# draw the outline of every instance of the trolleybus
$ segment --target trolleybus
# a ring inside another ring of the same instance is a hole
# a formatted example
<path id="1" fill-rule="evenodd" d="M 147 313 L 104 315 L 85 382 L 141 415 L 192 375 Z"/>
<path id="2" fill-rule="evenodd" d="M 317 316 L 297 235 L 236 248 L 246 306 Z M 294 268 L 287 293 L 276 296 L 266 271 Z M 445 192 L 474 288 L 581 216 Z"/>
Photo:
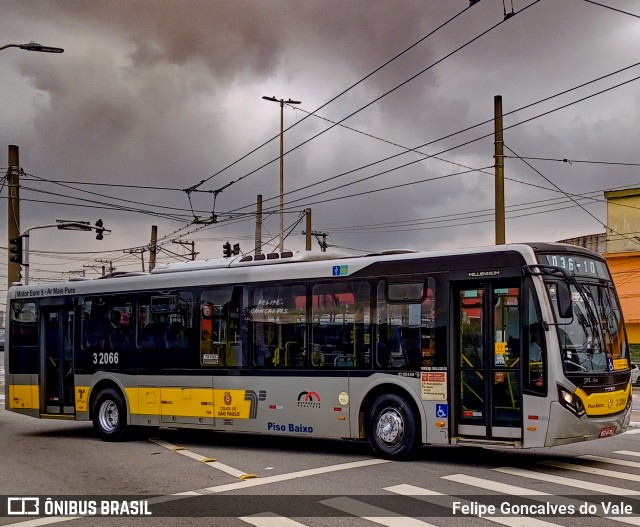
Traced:
<path id="1" fill-rule="evenodd" d="M 146 273 L 131 273 L 50 285 L 13 286 L 7 294 L 6 410 L 34 417 L 93 422 L 98 435 L 106 441 L 120 440 L 131 427 L 186 427 L 228 431 L 368 440 L 377 455 L 403 460 L 423 444 L 470 444 L 521 448 L 554 446 L 621 434 L 629 424 L 631 408 L 630 360 L 621 309 L 605 260 L 593 251 L 563 244 L 524 243 L 461 250 L 432 252 L 392 251 L 358 257 L 339 257 L 328 253 L 286 252 L 167 264 Z"/>

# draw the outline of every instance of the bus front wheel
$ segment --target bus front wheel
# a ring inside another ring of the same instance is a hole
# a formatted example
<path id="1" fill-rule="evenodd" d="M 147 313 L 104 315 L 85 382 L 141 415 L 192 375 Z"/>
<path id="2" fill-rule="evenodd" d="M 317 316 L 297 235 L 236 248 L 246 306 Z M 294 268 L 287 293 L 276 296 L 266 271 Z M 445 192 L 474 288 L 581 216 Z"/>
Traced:
<path id="1" fill-rule="evenodd" d="M 386 394 L 376 399 L 371 409 L 369 421 L 369 441 L 376 454 L 389 459 L 401 460 L 410 457 L 414 452 L 417 446 L 417 420 L 412 406 L 401 396 L 393 394 Z"/>
<path id="2" fill-rule="evenodd" d="M 127 425 L 126 409 L 123 398 L 116 390 L 110 388 L 102 391 L 98 394 L 94 408 L 93 415 L 93 424 L 101 439 L 112 442 L 117 441 L 123 438 Z"/>

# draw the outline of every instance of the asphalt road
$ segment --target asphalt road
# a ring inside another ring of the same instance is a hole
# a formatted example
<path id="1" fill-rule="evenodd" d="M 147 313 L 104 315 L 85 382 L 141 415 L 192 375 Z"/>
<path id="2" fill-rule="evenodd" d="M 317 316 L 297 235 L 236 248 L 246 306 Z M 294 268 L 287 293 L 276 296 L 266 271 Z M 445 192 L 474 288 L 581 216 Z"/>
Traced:
<path id="1" fill-rule="evenodd" d="M 617 437 L 549 449 L 520 451 L 456 447 L 425 447 L 412 462 L 387 462 L 374 458 L 366 444 L 345 441 L 200 431 L 155 430 L 122 443 L 105 443 L 97 439 L 90 424 L 34 419 L 6 412 L 0 403 L 0 511 L 7 497 L 51 497 L 55 500 L 113 501 L 149 499 L 153 517 L 70 518 L 46 517 L 37 521 L 26 516 L 0 516 L 0 525 L 31 527 L 54 524 L 92 526 L 180 526 L 261 527 L 370 527 L 374 525 L 398 527 L 518 525 L 522 527 L 640 525 L 640 517 L 625 513 L 620 517 L 598 518 L 597 513 L 580 516 L 578 507 L 586 502 L 624 504 L 640 516 L 640 427 Z M 527 496 L 524 505 L 575 507 L 574 513 L 520 514 L 514 517 L 479 517 L 481 505 L 501 507 L 517 504 L 520 496 Z M 470 506 L 469 513 L 452 513 L 454 504 Z"/>

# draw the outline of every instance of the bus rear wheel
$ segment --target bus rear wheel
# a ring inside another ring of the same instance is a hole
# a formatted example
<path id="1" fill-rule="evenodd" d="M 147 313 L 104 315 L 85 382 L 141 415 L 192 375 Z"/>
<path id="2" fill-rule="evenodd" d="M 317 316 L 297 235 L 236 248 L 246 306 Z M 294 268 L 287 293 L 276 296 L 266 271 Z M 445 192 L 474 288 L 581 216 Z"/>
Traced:
<path id="1" fill-rule="evenodd" d="M 123 438 L 127 427 L 126 408 L 123 398 L 118 391 L 109 388 L 100 392 L 97 397 L 93 412 L 93 425 L 102 440 L 112 442 L 117 441 Z"/>
<path id="2" fill-rule="evenodd" d="M 371 408 L 368 433 L 369 441 L 375 453 L 380 456 L 388 459 L 401 460 L 409 458 L 415 451 L 417 447 L 417 421 L 414 409 L 405 398 L 395 394 L 389 394 L 378 397 Z"/>

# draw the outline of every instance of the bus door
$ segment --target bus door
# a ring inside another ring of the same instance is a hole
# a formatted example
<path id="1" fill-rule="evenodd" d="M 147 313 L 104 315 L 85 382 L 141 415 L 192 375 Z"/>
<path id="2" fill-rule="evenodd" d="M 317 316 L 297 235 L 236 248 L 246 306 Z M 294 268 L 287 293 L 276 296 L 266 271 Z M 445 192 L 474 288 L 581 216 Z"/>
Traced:
<path id="1" fill-rule="evenodd" d="M 520 360 L 521 347 L 520 280 L 483 283 L 477 282 L 460 284 L 454 289 L 455 367 L 455 386 L 456 402 L 454 435 L 481 439 L 516 440 L 522 437 L 521 425 L 522 419 Z"/>
<path id="2" fill-rule="evenodd" d="M 43 374 L 44 406 L 46 414 L 75 415 L 74 397 L 73 328 L 73 308 L 69 306 L 60 306 L 58 307 L 42 307 L 41 355 L 43 359 Z"/>

